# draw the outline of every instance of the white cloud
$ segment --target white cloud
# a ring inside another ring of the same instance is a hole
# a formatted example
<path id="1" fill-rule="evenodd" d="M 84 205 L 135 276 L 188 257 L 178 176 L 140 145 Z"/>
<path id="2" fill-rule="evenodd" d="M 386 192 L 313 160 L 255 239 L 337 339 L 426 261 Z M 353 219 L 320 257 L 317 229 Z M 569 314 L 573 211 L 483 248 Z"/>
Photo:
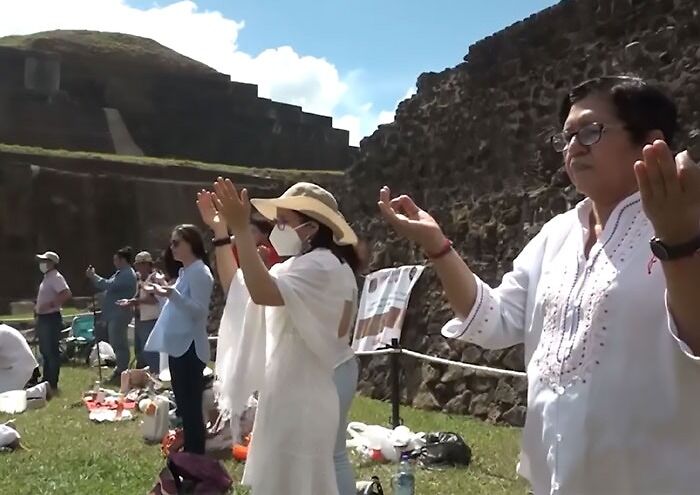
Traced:
<path id="1" fill-rule="evenodd" d="M 395 110 L 391 111 L 383 111 L 379 113 L 377 120 L 377 125 L 379 125 L 393 122 L 395 117 Z M 403 97 L 396 101 L 395 109 L 402 101 L 411 97 L 416 94 L 416 89 L 415 85 L 409 87 Z"/>
<path id="2" fill-rule="evenodd" d="M 392 112 L 374 112 L 369 102 L 355 103 L 347 80 L 343 79 L 334 65 L 325 59 L 297 54 L 292 47 L 286 46 L 270 48 L 255 56 L 239 51 L 236 44 L 240 32 L 245 26 L 244 22 L 226 18 L 219 12 L 202 10 L 193 0 L 182 0 L 169 5 L 141 9 L 129 6 L 127 0 L 0 0 L 0 36 L 58 29 L 77 29 L 120 32 L 151 38 L 168 47 L 230 75 L 235 80 L 258 84 L 260 96 L 283 102 L 300 105 L 305 111 L 334 116 L 334 126 L 350 130 L 350 143 L 356 145 L 363 136 L 373 131 L 380 119 L 386 119 Z"/>

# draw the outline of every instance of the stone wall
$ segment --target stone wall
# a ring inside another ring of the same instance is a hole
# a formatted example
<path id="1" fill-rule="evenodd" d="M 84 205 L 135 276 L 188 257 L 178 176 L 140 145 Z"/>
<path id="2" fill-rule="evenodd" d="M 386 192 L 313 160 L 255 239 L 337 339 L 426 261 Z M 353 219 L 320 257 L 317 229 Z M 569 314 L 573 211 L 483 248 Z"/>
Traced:
<path id="1" fill-rule="evenodd" d="M 558 125 L 555 118 L 558 101 L 572 84 L 599 74 L 633 71 L 663 84 L 678 102 L 683 126 L 676 148 L 682 149 L 688 129 L 700 125 L 700 11 L 694 0 L 658 0 L 650 3 L 627 0 L 566 0 L 472 46 L 463 63 L 439 73 L 424 73 L 417 81 L 417 94 L 399 105 L 394 123 L 385 125 L 362 142 L 359 157 L 349 171 L 347 184 L 340 178 L 324 180 L 313 177 L 335 191 L 347 215 L 372 246 L 373 268 L 423 262 L 422 254 L 410 244 L 396 239 L 379 219 L 376 206 L 378 188 L 387 183 L 397 193 L 408 193 L 435 215 L 475 272 L 492 285 L 497 283 L 517 253 L 550 217 L 571 207 L 578 198 L 560 170 L 560 157 L 550 149 L 546 139 Z M 100 271 L 109 271 L 109 253 L 127 241 L 138 248 L 160 249 L 174 223 L 197 220 L 192 199 L 196 189 L 213 178 L 214 173 L 183 167 L 170 168 L 0 154 L 0 276 L 14 283 L 1 289 L 0 298 L 32 297 L 38 277 L 31 255 L 50 246 L 63 253 L 69 280 L 81 280 L 85 263 L 94 262 Z M 167 75 L 160 78 L 111 78 L 103 89 L 93 87 L 97 96 L 133 95 L 118 105 L 138 143 L 151 143 L 143 151 L 157 154 L 174 144 L 150 124 L 155 107 L 146 96 L 155 95 L 164 122 L 181 143 L 177 153 L 203 149 L 221 150 L 215 135 L 209 148 L 197 125 L 213 121 L 239 149 L 249 141 L 226 124 L 226 109 L 211 108 L 218 101 L 238 102 L 236 112 L 255 112 L 255 104 L 267 108 L 270 133 L 285 128 L 284 122 L 318 122 L 323 119 L 289 108 L 251 99 L 254 90 L 247 86 L 225 83 L 204 74 L 198 91 L 188 91 L 188 82 Z M 470 413 L 490 420 L 523 423 L 526 385 L 522 380 L 485 378 L 451 368 L 430 365 L 407 358 L 402 362 L 403 402 L 452 413 Z M 432 270 L 427 270 L 416 287 L 404 327 L 404 347 L 452 359 L 523 370 L 522 347 L 493 351 L 442 339 L 438 330 L 451 317 Z M 361 390 L 375 398 L 389 398 L 388 359 L 374 358 L 363 363 Z M 253 194 L 278 194 L 297 176 L 290 175 L 287 181 L 237 177 L 250 185 Z M 0 92 L 13 81 L 21 83 L 22 75 L 0 73 Z M 269 166 L 269 156 L 252 144 L 246 153 L 261 153 Z M 225 86 L 230 101 L 213 98 Z M 222 296 L 216 295 L 213 329 Z M 217 160 L 216 152 L 205 159 Z"/>
<path id="2" fill-rule="evenodd" d="M 72 150 L 114 152 L 102 108 L 113 108 L 119 111 L 136 144 L 149 156 L 183 158 L 207 162 L 278 168 L 327 170 L 348 168 L 356 153 L 356 148 L 349 147 L 349 131 L 334 128 L 330 117 L 303 112 L 301 107 L 259 98 L 256 85 L 232 82 L 230 77 L 180 55 L 150 40 L 122 34 L 60 31 L 29 36 L 24 40 L 12 37 L 12 47 L 0 45 L 0 142 Z M 47 98 L 45 88 L 55 84 L 54 77 L 60 77 L 60 92 Z M 28 71 L 36 66 L 36 60 L 43 61 L 43 71 Z M 26 80 L 25 73 L 34 76 Z"/>
<path id="3" fill-rule="evenodd" d="M 566 0 L 471 46 L 462 64 L 439 73 L 425 73 L 418 78 L 416 95 L 399 105 L 394 123 L 385 125 L 361 143 L 360 156 L 349 172 L 352 188 L 343 199 L 367 238 L 373 241 L 373 267 L 379 267 L 424 261 L 419 251 L 390 234 L 378 218 L 376 208 L 377 190 L 386 183 L 397 193 L 408 193 L 435 215 L 474 271 L 491 284 L 497 284 L 517 253 L 550 217 L 571 207 L 578 198 L 560 170 L 561 158 L 551 150 L 546 139 L 557 126 L 557 106 L 566 89 L 588 77 L 632 71 L 662 84 L 678 102 L 683 126 L 676 148 L 682 149 L 691 124 L 700 125 L 700 14 L 696 0 L 660 0 L 648 3 L 628 0 Z M 469 372 L 407 360 L 402 368 L 405 381 L 404 400 L 415 405 L 520 424 L 523 420 L 526 388 L 524 381 L 478 377 Z M 404 347 L 447 358 L 523 370 L 523 349 L 484 350 L 475 346 L 449 341 L 439 336 L 440 326 L 450 318 L 449 306 L 442 299 L 434 272 L 428 269 L 416 288 L 404 330 Z M 375 358 L 364 363 L 361 389 L 373 397 L 388 398 L 388 360 Z"/>
<path id="4" fill-rule="evenodd" d="M 166 166 L 85 159 L 4 153 L 0 153 L 0 260 L 0 279 L 7 281 L 0 288 L 0 312 L 6 312 L 10 301 L 34 298 L 40 277 L 33 254 L 53 249 L 62 256 L 61 268 L 76 296 L 90 296 L 93 290 L 84 277 L 85 266 L 92 263 L 100 274 L 112 274 L 111 253 L 127 244 L 138 250 L 147 249 L 156 255 L 167 246 L 171 229 L 179 223 L 201 224 L 195 203 L 196 192 L 203 187 L 209 187 L 218 175 L 222 173 L 250 191 L 251 196 L 272 197 L 282 193 L 294 180 L 303 179 L 324 182 L 323 175 L 291 175 L 277 179 L 268 176 L 207 170 L 184 166 Z M 216 295 L 212 320 L 217 321 L 220 310 L 220 295 Z"/>

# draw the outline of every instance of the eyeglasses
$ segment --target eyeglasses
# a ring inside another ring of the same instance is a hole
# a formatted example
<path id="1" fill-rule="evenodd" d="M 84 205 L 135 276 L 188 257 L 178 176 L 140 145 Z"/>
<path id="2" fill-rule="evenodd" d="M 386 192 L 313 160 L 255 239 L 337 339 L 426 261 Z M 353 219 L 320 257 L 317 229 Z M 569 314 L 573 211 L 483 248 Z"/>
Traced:
<path id="1" fill-rule="evenodd" d="M 578 142 L 584 146 L 590 146 L 599 142 L 604 131 L 608 129 L 620 128 L 624 128 L 624 125 L 610 125 L 598 123 L 592 123 L 581 127 L 577 132 L 570 132 L 562 131 L 551 136 L 550 140 L 551 144 L 555 151 L 560 152 L 566 151 L 570 146 L 573 137 L 576 137 Z"/>
<path id="2" fill-rule="evenodd" d="M 278 226 L 279 230 L 283 231 L 287 228 L 289 228 L 295 231 L 308 224 L 310 222 L 308 221 L 300 224 L 294 227 L 288 224 L 286 221 L 282 220 L 278 220 L 277 219 L 276 224 Z"/>

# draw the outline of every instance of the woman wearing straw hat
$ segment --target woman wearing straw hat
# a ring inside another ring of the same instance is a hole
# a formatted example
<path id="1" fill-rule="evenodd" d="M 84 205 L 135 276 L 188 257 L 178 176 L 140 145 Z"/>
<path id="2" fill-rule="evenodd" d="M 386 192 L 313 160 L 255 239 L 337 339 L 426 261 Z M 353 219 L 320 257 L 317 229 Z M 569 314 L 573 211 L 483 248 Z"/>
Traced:
<path id="1" fill-rule="evenodd" d="M 243 483 L 252 487 L 254 495 L 286 493 L 317 495 L 343 495 L 355 493 L 353 474 L 345 450 L 346 416 L 357 384 L 357 363 L 348 342 L 356 311 L 357 291 L 355 273 L 360 267 L 355 248 L 357 237 L 338 209 L 337 202 L 329 192 L 315 184 L 297 183 L 279 198 L 250 200 L 245 188 L 239 193 L 230 181 L 219 179 L 215 184 L 215 194 L 201 193 L 198 201 L 210 203 L 224 218 L 234 235 L 240 262 L 229 288 L 219 336 L 222 341 L 216 361 L 222 360 L 222 406 L 231 412 L 234 441 L 238 439 L 237 423 L 249 396 L 256 389 L 260 397 Z M 277 223 L 269 239 L 279 255 L 290 259 L 267 270 L 259 255 L 249 227 L 251 204 L 265 217 Z"/>

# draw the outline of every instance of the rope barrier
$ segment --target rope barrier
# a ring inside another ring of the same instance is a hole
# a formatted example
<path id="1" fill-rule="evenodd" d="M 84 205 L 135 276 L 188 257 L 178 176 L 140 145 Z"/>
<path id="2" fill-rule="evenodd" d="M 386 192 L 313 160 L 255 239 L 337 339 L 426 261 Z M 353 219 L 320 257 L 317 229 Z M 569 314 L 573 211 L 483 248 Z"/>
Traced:
<path id="1" fill-rule="evenodd" d="M 487 374 L 510 376 L 521 378 L 526 378 L 526 373 L 516 371 L 471 364 L 453 361 L 447 359 L 425 355 L 412 351 L 404 349 L 401 349 L 401 353 L 424 360 L 437 363 L 460 367 L 482 373 Z"/>
<path id="2" fill-rule="evenodd" d="M 396 354 L 402 354 L 426 361 L 458 367 L 471 370 L 481 374 L 501 376 L 509 376 L 519 378 L 526 378 L 526 373 L 522 372 L 466 363 L 451 360 L 419 353 L 411 350 L 399 348 L 387 348 L 369 351 L 358 351 L 354 353 L 357 357 Z M 209 341 L 215 341 L 219 338 L 215 336 L 210 336 Z"/>

